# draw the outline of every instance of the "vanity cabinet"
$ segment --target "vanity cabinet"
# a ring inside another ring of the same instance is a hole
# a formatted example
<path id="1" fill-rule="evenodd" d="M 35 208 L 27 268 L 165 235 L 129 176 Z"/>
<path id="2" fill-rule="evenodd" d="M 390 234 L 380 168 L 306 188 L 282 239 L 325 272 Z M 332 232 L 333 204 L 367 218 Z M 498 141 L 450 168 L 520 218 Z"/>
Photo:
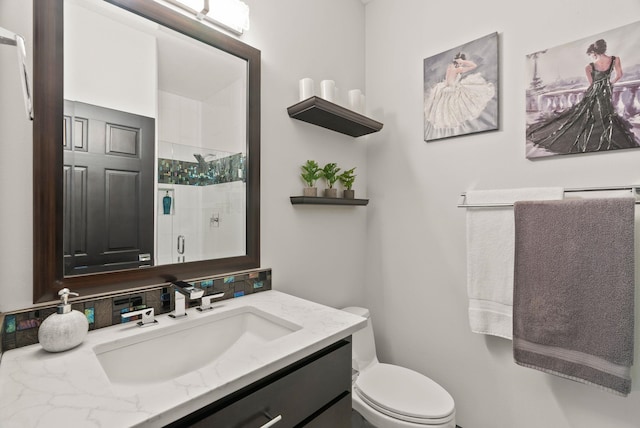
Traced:
<path id="1" fill-rule="evenodd" d="M 268 427 L 279 428 L 302 427 L 317 428 L 321 427 L 350 428 L 351 406 L 351 362 L 352 354 L 351 339 L 347 338 L 339 341 L 268 376 L 167 426 L 170 427 L 203 427 L 246 428 Z"/>

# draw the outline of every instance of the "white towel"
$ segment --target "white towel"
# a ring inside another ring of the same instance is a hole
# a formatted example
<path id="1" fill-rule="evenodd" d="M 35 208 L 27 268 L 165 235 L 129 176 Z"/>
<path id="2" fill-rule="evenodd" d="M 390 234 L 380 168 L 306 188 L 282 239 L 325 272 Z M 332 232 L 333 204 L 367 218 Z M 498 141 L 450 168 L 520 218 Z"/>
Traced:
<path id="1" fill-rule="evenodd" d="M 512 339 L 513 284 L 514 272 L 514 223 L 513 206 L 505 207 L 467 208 L 467 287 L 469 302 L 469 318 L 471 330 L 476 333 L 487 334 Z M 466 204 L 512 203 L 524 200 L 556 200 L 563 199 L 564 188 L 524 188 L 524 189 L 478 190 L 466 192 Z"/>

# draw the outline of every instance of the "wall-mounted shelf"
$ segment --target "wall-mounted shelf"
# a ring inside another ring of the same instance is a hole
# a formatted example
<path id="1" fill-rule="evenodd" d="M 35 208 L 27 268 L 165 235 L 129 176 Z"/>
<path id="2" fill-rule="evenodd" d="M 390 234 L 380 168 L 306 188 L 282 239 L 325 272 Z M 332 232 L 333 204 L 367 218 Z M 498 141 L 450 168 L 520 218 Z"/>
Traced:
<path id="1" fill-rule="evenodd" d="M 369 200 L 367 199 L 357 199 L 335 198 L 318 197 L 296 196 L 290 196 L 291 204 L 305 204 L 328 205 L 337 205 L 364 206 L 368 204 Z"/>
<path id="2" fill-rule="evenodd" d="M 351 110 L 326 100 L 319 97 L 313 96 L 288 107 L 287 111 L 290 117 L 323 127 L 338 132 L 355 137 L 361 136 L 380 131 L 384 125 L 383 124 Z"/>

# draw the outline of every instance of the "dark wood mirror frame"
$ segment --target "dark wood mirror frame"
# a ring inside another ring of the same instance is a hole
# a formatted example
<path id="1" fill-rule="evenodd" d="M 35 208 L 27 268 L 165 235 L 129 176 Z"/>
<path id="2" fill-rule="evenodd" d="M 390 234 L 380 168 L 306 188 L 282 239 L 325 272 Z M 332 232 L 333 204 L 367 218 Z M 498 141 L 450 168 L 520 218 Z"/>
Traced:
<path id="1" fill-rule="evenodd" d="M 34 24 L 34 117 L 33 128 L 34 254 L 33 258 L 34 268 L 33 303 L 57 300 L 57 292 L 64 287 L 79 291 L 84 295 L 112 292 L 162 283 L 179 279 L 190 279 L 260 267 L 260 51 L 238 40 L 149 0 L 104 0 L 247 61 L 248 94 L 247 103 L 248 168 L 247 183 L 246 256 L 158 266 L 148 268 L 70 277 L 65 277 L 63 271 L 63 143 L 63 0 L 38 0 L 33 2 Z"/>

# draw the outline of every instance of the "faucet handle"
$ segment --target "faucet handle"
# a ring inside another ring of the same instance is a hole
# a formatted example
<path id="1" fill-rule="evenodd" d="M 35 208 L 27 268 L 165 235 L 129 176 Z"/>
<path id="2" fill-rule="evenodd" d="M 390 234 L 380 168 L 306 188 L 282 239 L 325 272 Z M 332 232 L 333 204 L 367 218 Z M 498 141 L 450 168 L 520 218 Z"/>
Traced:
<path id="1" fill-rule="evenodd" d="M 171 283 L 175 286 L 176 290 L 187 297 L 191 300 L 201 298 L 204 294 L 204 290 L 200 288 L 196 287 L 189 283 L 185 281 L 176 281 Z"/>
<path id="2" fill-rule="evenodd" d="M 201 299 L 201 306 L 200 306 L 196 309 L 201 312 L 213 309 L 212 302 L 213 299 L 215 299 L 223 297 L 225 293 L 223 292 L 220 293 L 204 296 Z"/>
<path id="3" fill-rule="evenodd" d="M 121 314 L 121 319 L 124 320 L 138 315 L 142 316 L 141 320 L 137 323 L 138 326 L 143 327 L 151 326 L 159 322 L 155 319 L 154 312 L 154 308 L 150 307 L 136 311 Z"/>

